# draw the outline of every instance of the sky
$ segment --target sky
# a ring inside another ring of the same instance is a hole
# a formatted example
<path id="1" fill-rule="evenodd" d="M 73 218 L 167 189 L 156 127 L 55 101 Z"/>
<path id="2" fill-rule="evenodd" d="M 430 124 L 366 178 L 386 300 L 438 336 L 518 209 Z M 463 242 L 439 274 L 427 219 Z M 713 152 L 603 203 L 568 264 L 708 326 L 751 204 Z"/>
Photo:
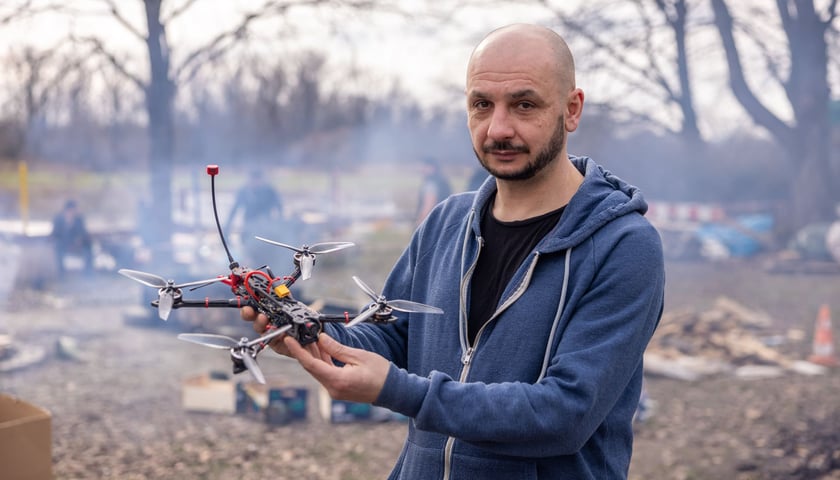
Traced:
<path id="1" fill-rule="evenodd" d="M 253 24 L 252 44 L 256 50 L 263 49 L 267 59 L 278 56 L 278 44 L 299 50 L 307 48 L 324 49 L 330 51 L 326 71 L 340 75 L 331 80 L 347 87 L 346 73 L 349 65 L 356 65 L 362 74 L 356 87 L 372 95 L 386 95 L 392 78 L 398 78 L 400 86 L 414 95 L 421 105 L 460 108 L 466 63 L 473 45 L 492 28 L 515 22 L 545 22 L 545 12 L 541 7 L 499 6 L 492 8 L 467 8 L 430 18 L 419 13 L 428 11 L 430 5 L 441 9 L 448 3 L 465 3 L 452 0 L 396 0 L 405 15 L 360 13 L 344 10 L 337 15 L 315 15 L 312 10 L 291 11 L 285 23 L 262 21 Z M 135 70 L 144 77 L 146 68 L 144 46 L 108 14 L 42 15 L 32 19 L 0 25 L 0 55 L 4 55 L 23 43 L 54 49 L 72 32 L 80 36 L 93 34 L 106 39 L 108 48 L 115 53 L 135 58 Z M 264 0 L 199 0 L 181 17 L 169 26 L 167 33 L 176 63 L 196 47 L 206 44 L 217 32 L 230 30 L 244 14 L 262 4 Z M 745 117 L 725 86 L 725 67 L 721 53 L 710 49 L 701 52 L 702 60 L 692 70 L 703 81 L 697 84 L 696 101 L 705 133 L 710 136 L 723 135 L 744 123 Z M 587 99 L 596 100 L 611 88 L 612 77 L 582 76 L 579 71 L 579 84 L 587 93 Z M 123 16 L 138 30 L 145 31 L 142 0 L 115 0 Z M 781 116 L 787 115 L 784 95 L 769 82 L 758 90 L 769 99 L 768 104 Z M 75 0 L 59 3 L 78 10 L 100 10 L 104 0 Z M 24 0 L 4 0 L 0 5 L 0 18 L 14 6 Z M 716 38 L 706 38 L 700 48 L 717 44 Z M 297 31 L 292 41 L 280 34 L 293 29 Z M 330 18 L 341 25 L 339 35 L 330 25 Z M 572 9 L 578 0 L 567 0 L 562 6 Z M 183 1 L 167 0 L 165 5 L 180 5 Z M 650 113 L 657 115 L 659 106 L 654 105 Z M 38 3 L 56 0 L 33 0 Z M 636 101 L 632 95 L 627 102 Z"/>
<path id="2" fill-rule="evenodd" d="M 398 76 L 401 84 L 422 99 L 439 96 L 441 83 L 462 84 L 467 58 L 476 39 L 491 28 L 515 21 L 533 21 L 538 18 L 538 8 L 517 8 L 514 13 L 509 9 L 501 8 L 466 11 L 449 18 L 449 26 L 442 28 L 440 19 L 423 19 L 416 13 L 427 9 L 427 4 L 443 5 L 446 1 L 400 0 L 401 7 L 409 15 L 378 14 L 343 12 L 341 35 L 332 34 L 322 16 L 313 15 L 312 10 L 290 13 L 290 22 L 301 32 L 292 43 L 284 39 L 286 45 L 294 44 L 299 48 L 327 48 L 336 54 L 329 59 L 338 67 L 353 62 L 374 76 L 380 74 Z M 23 42 L 41 47 L 51 48 L 59 44 L 71 31 L 80 36 L 92 33 L 107 39 L 108 48 L 114 51 L 143 56 L 143 45 L 107 15 L 67 15 L 45 14 L 36 18 L 0 26 L 0 53 L 8 52 L 10 48 Z M 166 31 L 175 56 L 205 44 L 218 32 L 230 30 L 246 12 L 253 11 L 264 0 L 199 0 Z M 261 21 L 253 25 L 255 43 L 264 43 L 270 54 L 277 55 L 271 44 L 277 41 L 277 22 Z M 145 31 L 141 0 L 116 0 L 121 12 L 138 30 Z M 98 0 L 76 0 L 65 3 L 85 11 L 101 11 Z M 4 0 L 0 16 L 14 4 L 22 0 Z"/>

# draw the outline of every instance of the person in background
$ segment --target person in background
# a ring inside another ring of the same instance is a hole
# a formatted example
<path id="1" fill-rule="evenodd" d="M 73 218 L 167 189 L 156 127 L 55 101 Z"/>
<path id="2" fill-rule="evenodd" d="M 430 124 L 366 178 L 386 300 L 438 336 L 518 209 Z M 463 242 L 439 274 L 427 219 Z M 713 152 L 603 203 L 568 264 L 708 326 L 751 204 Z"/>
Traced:
<path id="1" fill-rule="evenodd" d="M 52 220 L 52 231 L 50 236 L 53 241 L 57 268 L 59 276 L 66 274 L 65 259 L 71 253 L 82 257 L 85 273 L 92 273 L 93 267 L 92 240 L 86 226 L 84 217 L 80 211 L 75 200 L 71 199 L 66 201 L 61 211 Z"/>
<path id="2" fill-rule="evenodd" d="M 237 217 L 241 212 L 242 222 L 240 230 L 247 263 L 252 264 L 259 263 L 261 254 L 265 249 L 265 243 L 258 240 L 254 236 L 261 235 L 260 228 L 269 228 L 283 219 L 283 197 L 266 180 L 266 173 L 258 169 L 252 169 L 249 174 L 247 182 L 240 187 L 236 194 L 233 207 L 229 214 L 225 227 L 225 231 L 231 231 Z M 262 236 L 267 235 L 263 231 Z"/>
<path id="3" fill-rule="evenodd" d="M 424 176 L 420 187 L 414 219 L 415 225 L 419 225 L 425 218 L 435 205 L 447 198 L 452 192 L 450 183 L 443 173 L 437 160 L 431 157 L 425 157 L 420 161 Z"/>
<path id="4" fill-rule="evenodd" d="M 480 163 L 496 180 L 484 182 L 479 190 L 452 195 L 433 209 L 418 228 L 388 277 L 382 294 L 388 299 L 405 299 L 442 308 L 444 315 L 402 314 L 391 324 L 326 325 L 317 342 L 302 346 L 290 335 L 272 340 L 272 349 L 295 358 L 335 399 L 375 404 L 409 417 L 408 435 L 390 479 L 555 479 L 627 479 L 633 446 L 633 422 L 642 390 L 644 352 L 663 312 L 665 278 L 662 245 L 656 229 L 643 217 L 648 207 L 640 191 L 584 156 L 567 154 L 567 134 L 578 129 L 584 105 L 584 92 L 576 85 L 572 55 L 563 39 L 552 30 L 536 25 L 515 24 L 492 31 L 474 49 L 466 70 L 466 108 L 472 146 Z M 267 329 L 267 318 L 246 306 L 240 313 L 260 334 Z"/>

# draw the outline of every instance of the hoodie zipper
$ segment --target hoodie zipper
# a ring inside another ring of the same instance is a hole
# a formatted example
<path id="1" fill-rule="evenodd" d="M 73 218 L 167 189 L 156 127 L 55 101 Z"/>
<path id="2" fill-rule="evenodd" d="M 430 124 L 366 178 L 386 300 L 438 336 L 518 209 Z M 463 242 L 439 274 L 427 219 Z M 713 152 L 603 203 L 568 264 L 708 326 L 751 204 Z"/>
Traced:
<path id="1" fill-rule="evenodd" d="M 459 330 L 461 345 L 464 352 L 461 359 L 462 366 L 459 382 L 464 382 L 469 372 L 469 367 L 472 355 L 475 350 L 474 346 L 469 345 L 466 329 L 466 297 L 468 281 L 464 280 L 461 285 L 460 298 L 460 325 Z M 443 480 L 449 480 L 451 473 L 451 460 L 452 450 L 454 443 L 454 437 L 447 437 L 444 449 L 444 465 Z M 464 276 L 465 279 L 471 279 L 477 260 L 470 267 Z M 482 237 L 478 237 L 478 250 L 476 260 L 480 254 L 484 242 Z M 480 336 L 481 330 L 476 336 L 476 345 Z"/>
<path id="2" fill-rule="evenodd" d="M 528 271 L 525 277 L 509 299 L 501 305 L 487 321 L 482 326 L 476 334 L 474 345 L 470 345 L 465 330 L 461 332 L 463 345 L 465 345 L 464 352 L 461 358 L 462 367 L 459 382 L 464 383 L 469 375 L 472 363 L 472 358 L 480 341 L 483 332 L 487 325 L 494 320 L 497 316 L 522 295 L 530 281 L 531 275 L 539 257 L 539 253 L 537 252 L 529 267 Z M 455 438 L 451 436 L 447 438 L 444 450 L 444 469 L 443 480 L 449 480 L 451 475 L 451 459 Z M 462 314 L 466 317 L 466 282 L 462 288 Z M 474 264 L 468 272 L 467 278 L 470 278 L 475 265 Z M 483 239 L 479 238 L 479 255 L 480 250 L 483 245 Z"/>

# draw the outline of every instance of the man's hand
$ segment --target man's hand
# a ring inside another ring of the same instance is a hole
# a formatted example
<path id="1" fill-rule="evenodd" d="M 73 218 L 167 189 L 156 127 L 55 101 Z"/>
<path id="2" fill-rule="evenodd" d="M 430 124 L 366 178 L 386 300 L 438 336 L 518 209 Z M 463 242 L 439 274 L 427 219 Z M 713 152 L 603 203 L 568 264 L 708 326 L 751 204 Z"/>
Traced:
<path id="1" fill-rule="evenodd" d="M 343 345 L 324 333 L 320 333 L 318 343 L 307 345 L 305 349 L 292 337 L 286 336 L 282 339 L 290 355 L 299 361 L 302 367 L 324 386 L 333 399 L 367 403 L 371 403 L 375 401 L 384 385 L 390 366 L 390 361 L 377 354 Z M 342 367 L 336 366 L 333 362 L 333 358 L 343 363 Z"/>
<path id="2" fill-rule="evenodd" d="M 260 335 L 267 333 L 267 331 L 269 320 L 267 316 L 263 314 L 258 314 L 251 306 L 245 306 L 240 309 L 241 318 L 246 321 L 252 322 L 252 326 L 255 332 Z M 285 333 L 272 339 L 269 344 L 272 349 L 279 354 L 287 356 L 291 356 L 288 349 L 281 339 L 287 336 Z"/>

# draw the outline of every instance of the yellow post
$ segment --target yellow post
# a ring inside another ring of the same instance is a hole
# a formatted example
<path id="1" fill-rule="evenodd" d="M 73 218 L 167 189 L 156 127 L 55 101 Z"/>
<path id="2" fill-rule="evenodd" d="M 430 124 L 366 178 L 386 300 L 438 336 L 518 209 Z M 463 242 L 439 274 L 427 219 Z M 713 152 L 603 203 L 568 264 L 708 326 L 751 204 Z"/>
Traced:
<path id="1" fill-rule="evenodd" d="M 21 160 L 18 165 L 19 179 L 19 192 L 20 214 L 22 225 L 22 231 L 23 235 L 26 235 L 28 230 L 29 210 L 28 174 L 28 168 L 25 160 Z"/>

